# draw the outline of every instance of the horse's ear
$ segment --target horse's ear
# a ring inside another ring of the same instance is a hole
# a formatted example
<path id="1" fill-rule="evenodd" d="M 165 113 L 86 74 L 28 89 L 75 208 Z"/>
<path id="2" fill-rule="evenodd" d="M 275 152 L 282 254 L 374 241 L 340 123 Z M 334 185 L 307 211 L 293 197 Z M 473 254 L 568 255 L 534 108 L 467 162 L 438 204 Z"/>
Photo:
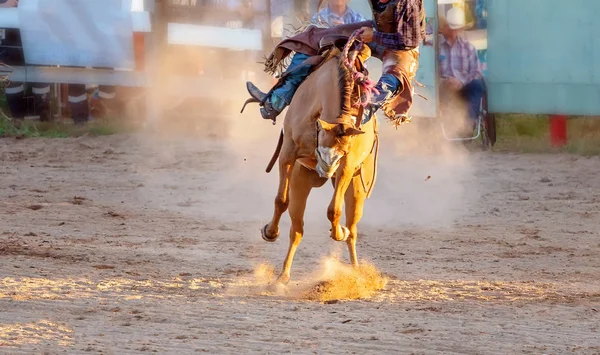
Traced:
<path id="1" fill-rule="evenodd" d="M 343 127 L 342 128 L 342 135 L 345 136 L 350 136 L 355 135 L 364 134 L 365 132 L 361 130 L 354 127 L 354 126 L 348 124 L 344 124 L 339 126 Z"/>
<path id="2" fill-rule="evenodd" d="M 334 124 L 328 123 L 318 118 L 316 123 L 318 128 L 322 129 L 326 131 L 330 131 L 336 127 L 338 125 Z"/>

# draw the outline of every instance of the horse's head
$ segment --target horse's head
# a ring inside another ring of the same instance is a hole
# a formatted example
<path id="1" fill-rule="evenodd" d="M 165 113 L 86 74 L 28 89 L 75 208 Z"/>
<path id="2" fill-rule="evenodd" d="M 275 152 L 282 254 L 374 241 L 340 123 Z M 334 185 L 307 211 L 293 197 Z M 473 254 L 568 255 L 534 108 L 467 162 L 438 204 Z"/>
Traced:
<path id="1" fill-rule="evenodd" d="M 363 62 L 370 57 L 371 52 L 368 46 L 356 41 L 358 31 L 348 41 L 344 42 L 343 51 L 338 57 L 338 86 L 340 102 L 340 109 L 335 117 L 330 112 L 326 113 L 322 112 L 321 119 L 316 120 L 316 149 L 315 153 L 317 160 L 316 171 L 322 178 L 331 178 L 338 168 L 343 157 L 347 155 L 351 149 L 352 141 L 356 136 L 366 133 L 360 129 L 360 123 L 362 119 L 362 115 L 366 102 L 362 100 L 364 95 L 368 98 L 374 84 L 368 78 L 368 74 Z M 336 46 L 342 45 L 340 41 Z"/>
<path id="2" fill-rule="evenodd" d="M 336 123 L 329 123 L 317 118 L 316 124 L 317 136 L 317 141 L 315 153 L 317 160 L 317 164 L 316 169 L 319 176 L 326 178 L 331 178 L 339 166 L 342 158 L 349 152 L 352 138 L 365 132 L 356 128 L 353 124 L 344 122 Z"/>

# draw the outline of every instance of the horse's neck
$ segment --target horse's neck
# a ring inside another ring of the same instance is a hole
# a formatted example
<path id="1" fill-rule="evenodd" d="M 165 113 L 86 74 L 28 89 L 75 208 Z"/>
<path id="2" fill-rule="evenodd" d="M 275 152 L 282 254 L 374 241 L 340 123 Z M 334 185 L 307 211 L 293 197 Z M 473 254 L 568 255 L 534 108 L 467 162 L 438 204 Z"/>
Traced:
<path id="1" fill-rule="evenodd" d="M 343 115 L 347 117 L 346 122 L 350 123 L 349 116 L 358 116 L 358 110 L 351 105 L 355 95 L 355 91 L 348 87 L 344 91 L 339 85 L 349 85 L 350 77 L 345 80 L 341 80 L 339 49 L 336 56 L 330 56 L 313 72 L 305 80 L 297 91 L 295 100 L 298 106 L 295 111 L 301 125 L 310 124 L 314 125 L 317 117 L 328 123 L 340 123 L 340 119 Z M 342 100 L 345 100 L 344 105 L 342 105 Z"/>
<path id="2" fill-rule="evenodd" d="M 338 57 L 331 58 L 313 73 L 309 77 L 305 82 L 302 89 L 303 103 L 310 106 L 314 105 L 317 109 L 317 114 L 306 118 L 311 120 L 313 124 L 317 117 L 329 123 L 335 123 L 341 112 L 341 99 L 339 87 Z"/>

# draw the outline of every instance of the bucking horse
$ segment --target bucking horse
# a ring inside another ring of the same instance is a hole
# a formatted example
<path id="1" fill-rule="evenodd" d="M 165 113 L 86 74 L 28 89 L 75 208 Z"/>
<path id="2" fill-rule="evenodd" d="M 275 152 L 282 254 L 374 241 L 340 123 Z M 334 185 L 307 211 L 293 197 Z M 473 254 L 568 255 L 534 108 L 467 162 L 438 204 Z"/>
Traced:
<path id="1" fill-rule="evenodd" d="M 298 88 L 285 116 L 276 151 L 267 168 L 269 173 L 278 158 L 279 174 L 279 183 L 271 221 L 262 228 L 262 238 L 269 242 L 275 242 L 279 235 L 279 225 L 282 215 L 288 208 L 291 221 L 289 249 L 277 282 L 288 284 L 293 258 L 304 232 L 304 215 L 307 199 L 312 189 L 322 187 L 330 178 L 335 190 L 327 210 L 327 216 L 331 224 L 330 237 L 337 241 L 346 241 L 351 264 L 357 268 L 358 262 L 356 251 L 357 225 L 362 217 L 365 199 L 369 197 L 375 182 L 378 150 L 377 118 L 373 115 L 368 121 L 362 122 L 361 117 L 374 85 L 369 79 L 364 63 L 371 53 L 368 46 L 357 40 L 359 29 L 349 37 L 337 38 L 329 48 L 322 53 L 320 63 Z M 341 224 L 342 209 L 345 204 L 345 226 Z"/>

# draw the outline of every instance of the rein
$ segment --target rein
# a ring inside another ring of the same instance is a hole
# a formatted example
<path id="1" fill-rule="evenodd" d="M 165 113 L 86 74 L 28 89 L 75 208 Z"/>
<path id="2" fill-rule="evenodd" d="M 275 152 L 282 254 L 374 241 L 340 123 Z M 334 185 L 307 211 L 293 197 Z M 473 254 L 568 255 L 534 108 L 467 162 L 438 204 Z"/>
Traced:
<path id="1" fill-rule="evenodd" d="M 342 64 L 351 75 L 353 84 L 357 86 L 358 99 L 353 103 L 352 107 L 358 108 L 358 116 L 355 123 L 356 127 L 360 128 L 362 121 L 364 110 L 368 105 L 373 94 L 379 94 L 379 91 L 375 88 L 376 83 L 369 78 L 367 73 L 357 70 L 355 64 L 358 52 L 365 44 L 359 39 L 363 31 L 359 29 L 354 31 L 343 48 L 341 55 Z M 315 128 L 316 132 L 315 139 L 315 146 L 318 148 L 319 144 L 318 138 L 320 130 L 318 121 L 315 121 Z M 375 141 L 371 152 L 378 147 L 378 139 L 376 126 L 374 126 L 375 134 Z M 350 54 L 350 49 L 355 41 L 359 42 L 357 49 Z M 318 164 L 320 159 L 320 155 L 317 148 L 315 154 Z M 369 188 L 368 194 L 371 193 Z"/>
<path id="2" fill-rule="evenodd" d="M 359 88 L 359 92 L 363 92 L 365 95 L 359 95 L 357 102 L 352 106 L 355 107 L 362 106 L 363 108 L 367 106 L 373 94 L 379 94 L 379 92 L 376 88 L 376 83 L 369 78 L 366 74 L 357 70 L 354 64 L 358 53 L 356 50 L 351 56 L 349 53 L 351 46 L 355 41 L 359 41 L 358 50 L 359 50 L 366 44 L 358 39 L 363 32 L 363 29 L 356 29 L 349 38 L 342 52 L 343 60 L 343 64 L 352 75 L 353 80 L 355 84 L 358 84 Z"/>
<path id="3" fill-rule="evenodd" d="M 358 84 L 358 100 L 354 103 L 353 107 L 358 107 L 357 127 L 360 127 L 364 110 L 368 105 L 373 94 L 380 94 L 375 86 L 375 82 L 369 79 L 368 74 L 358 71 L 354 65 L 358 53 L 356 52 L 349 56 L 349 51 L 352 45 L 355 41 L 359 41 L 359 45 L 357 49 L 359 50 L 366 44 L 358 39 L 363 32 L 360 28 L 351 35 L 342 52 L 343 58 L 343 63 L 352 75 L 355 84 Z M 379 151 L 379 139 L 376 118 L 373 127 L 374 131 L 374 139 L 373 146 L 370 152 L 375 154 L 374 161 L 373 174 L 371 178 L 371 182 L 368 187 L 363 174 L 362 163 L 358 173 L 360 176 L 362 186 L 369 199 L 375 182 L 377 174 L 377 163 Z"/>
<path id="4" fill-rule="evenodd" d="M 353 107 L 358 107 L 359 109 L 356 125 L 360 127 L 364 110 L 370 101 L 371 96 L 374 94 L 379 94 L 379 92 L 376 88 L 376 83 L 369 78 L 368 75 L 357 70 L 354 64 L 359 51 L 355 51 L 350 55 L 350 49 L 356 40 L 360 43 L 356 49 L 360 50 L 364 44 L 359 38 L 363 31 L 362 29 L 356 29 L 349 38 L 342 51 L 342 63 L 351 74 L 354 84 L 358 84 L 358 99 L 353 105 Z M 316 135 L 315 140 L 316 145 L 318 148 L 318 134 L 320 130 L 319 127 L 318 122 L 315 122 Z M 323 1 L 319 1 L 319 9 Z"/>

